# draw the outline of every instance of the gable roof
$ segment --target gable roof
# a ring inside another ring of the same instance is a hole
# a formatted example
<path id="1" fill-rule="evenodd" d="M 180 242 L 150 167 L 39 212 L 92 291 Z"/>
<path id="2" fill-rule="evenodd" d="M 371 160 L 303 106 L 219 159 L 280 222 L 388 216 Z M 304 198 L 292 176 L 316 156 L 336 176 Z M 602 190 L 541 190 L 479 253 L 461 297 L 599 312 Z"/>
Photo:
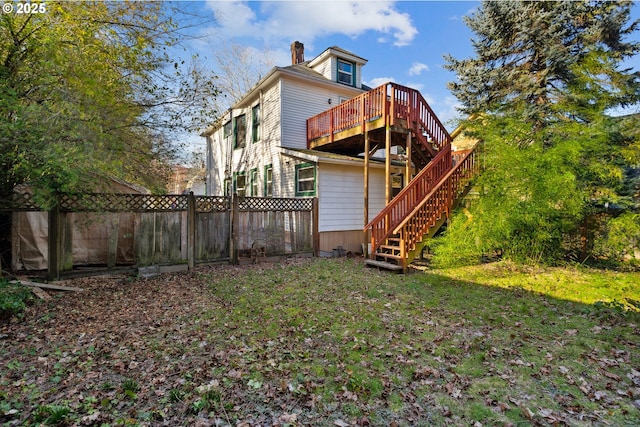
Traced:
<path id="1" fill-rule="evenodd" d="M 300 78 L 311 82 L 338 87 L 342 89 L 349 88 L 353 89 L 355 93 L 360 93 L 371 89 L 363 84 L 361 88 L 355 88 L 330 80 L 320 73 L 311 68 L 313 62 L 324 58 L 331 53 L 340 53 L 340 56 L 363 65 L 366 64 L 367 60 L 336 46 L 327 49 L 310 61 L 306 61 L 296 64 L 285 66 L 275 66 L 261 79 L 237 102 L 231 106 L 230 110 L 246 107 L 258 95 L 260 90 L 269 86 L 281 76 L 289 76 L 295 78 Z M 199 135 L 205 137 L 212 134 L 222 126 L 224 120 L 218 119 L 215 123 Z"/>
<path id="2" fill-rule="evenodd" d="M 319 62 L 323 60 L 328 56 L 335 55 L 340 57 L 354 62 L 361 65 L 364 65 L 369 61 L 363 58 L 337 46 L 333 46 L 328 48 L 309 62 L 309 66 L 313 66 L 314 64 Z"/>

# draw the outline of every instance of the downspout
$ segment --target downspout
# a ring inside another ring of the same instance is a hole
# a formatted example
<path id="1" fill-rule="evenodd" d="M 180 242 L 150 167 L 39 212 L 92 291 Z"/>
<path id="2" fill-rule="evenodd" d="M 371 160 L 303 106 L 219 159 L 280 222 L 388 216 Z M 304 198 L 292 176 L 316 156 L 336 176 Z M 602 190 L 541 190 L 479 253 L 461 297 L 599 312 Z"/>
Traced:
<path id="1" fill-rule="evenodd" d="M 228 109 L 229 116 L 229 120 L 231 123 L 231 135 L 227 137 L 227 142 L 226 140 L 227 148 L 227 155 L 224 173 L 223 184 L 223 196 L 226 191 L 226 180 L 231 179 L 233 189 L 233 183 L 232 179 L 233 173 L 232 168 L 233 160 L 233 146 L 232 148 L 233 140 L 234 127 L 233 120 L 233 114 L 232 107 Z M 224 122 L 223 125 L 223 133 L 222 135 L 224 140 Z"/>

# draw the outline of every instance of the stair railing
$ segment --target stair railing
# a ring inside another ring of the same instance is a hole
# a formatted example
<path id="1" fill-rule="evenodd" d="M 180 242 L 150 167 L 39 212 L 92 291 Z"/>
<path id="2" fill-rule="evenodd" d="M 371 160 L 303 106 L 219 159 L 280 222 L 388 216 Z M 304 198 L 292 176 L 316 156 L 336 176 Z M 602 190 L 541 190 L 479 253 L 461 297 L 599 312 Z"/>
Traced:
<path id="1" fill-rule="evenodd" d="M 449 144 L 442 148 L 433 160 L 414 177 L 406 187 L 402 189 L 398 195 L 392 199 L 388 205 L 371 221 L 364 227 L 364 231 L 371 230 L 371 254 L 374 254 L 378 246 L 382 244 L 407 217 L 414 209 L 418 205 L 424 202 L 425 197 L 430 194 L 452 167 L 451 145 Z"/>
<path id="2" fill-rule="evenodd" d="M 392 112 L 392 125 L 395 119 L 406 119 L 408 122 L 408 127 L 412 129 L 414 136 L 419 140 L 423 147 L 429 151 L 433 155 L 453 140 L 420 92 L 414 89 L 393 83 L 388 83 L 390 92 L 389 96 L 394 101 L 391 106 Z"/>
<path id="3" fill-rule="evenodd" d="M 455 158 L 456 162 L 452 169 L 436 184 L 420 203 L 416 204 L 413 210 L 392 230 L 390 234 L 399 234 L 400 238 L 401 252 L 405 254 L 411 253 L 429 232 L 444 215 L 448 218 L 453 207 L 460 200 L 460 196 L 467 190 L 470 182 L 479 172 L 479 163 L 477 159 L 475 147 L 471 149 L 456 153 Z M 411 261 L 404 258 L 403 262 Z"/>

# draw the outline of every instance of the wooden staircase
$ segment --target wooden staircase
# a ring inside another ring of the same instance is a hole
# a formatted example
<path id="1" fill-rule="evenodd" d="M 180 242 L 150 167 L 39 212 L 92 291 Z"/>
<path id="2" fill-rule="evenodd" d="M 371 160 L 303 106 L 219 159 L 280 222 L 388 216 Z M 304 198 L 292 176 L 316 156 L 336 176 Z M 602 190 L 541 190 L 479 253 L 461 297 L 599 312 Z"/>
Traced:
<path id="1" fill-rule="evenodd" d="M 472 179 L 479 170 L 474 147 L 469 150 L 452 152 L 452 138 L 419 92 L 410 88 L 391 83 L 387 83 L 341 104 L 307 120 L 307 148 L 356 156 L 363 152 L 365 132 L 372 144 L 380 146 L 387 143 L 407 148 L 407 136 L 410 135 L 410 148 L 407 153 L 407 161 L 413 164 L 417 173 L 411 180 L 363 230 L 370 233 L 371 249 L 367 264 L 394 270 L 405 270 L 426 243 L 449 217 L 452 209 L 468 189 Z"/>
<path id="2" fill-rule="evenodd" d="M 407 267 L 422 250 L 429 239 L 434 235 L 450 216 L 452 209 L 459 203 L 470 188 L 471 180 L 480 172 L 475 147 L 471 149 L 453 153 L 449 150 L 441 153 L 425 168 L 364 228 L 371 232 L 371 253 L 367 263 L 371 265 L 389 269 L 406 271 Z M 444 165 L 450 161 L 450 166 L 447 171 Z"/>

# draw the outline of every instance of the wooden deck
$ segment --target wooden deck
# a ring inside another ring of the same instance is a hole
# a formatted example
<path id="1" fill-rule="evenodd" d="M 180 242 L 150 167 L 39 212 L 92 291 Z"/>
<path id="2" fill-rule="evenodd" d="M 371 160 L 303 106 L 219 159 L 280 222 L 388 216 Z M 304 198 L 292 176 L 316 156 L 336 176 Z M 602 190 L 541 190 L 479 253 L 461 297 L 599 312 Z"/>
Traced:
<path id="1" fill-rule="evenodd" d="M 406 140 L 402 136 L 411 133 L 419 147 L 418 151 L 426 151 L 430 157 L 434 157 L 438 151 L 451 142 L 451 137 L 419 92 L 413 89 L 391 83 L 387 83 L 332 108 L 307 120 L 307 145 L 309 149 L 335 152 L 342 154 L 356 155 L 364 151 L 364 134 L 368 133 L 369 139 L 374 143 L 385 143 L 385 132 L 388 126 L 392 134 L 391 145 L 404 145 Z"/>
<path id="2" fill-rule="evenodd" d="M 452 138 L 418 91 L 399 85 L 387 83 L 330 109 L 307 120 L 307 148 L 355 156 L 364 152 L 367 141 L 371 151 L 392 146 L 404 146 L 410 163 L 414 165 L 417 173 L 398 195 L 389 201 L 386 207 L 363 229 L 371 235 L 371 259 L 366 262 L 370 265 L 397 270 L 406 270 L 407 265 L 424 244 L 425 239 L 433 235 L 449 216 L 451 210 L 479 169 L 474 150 L 452 153 Z"/>

